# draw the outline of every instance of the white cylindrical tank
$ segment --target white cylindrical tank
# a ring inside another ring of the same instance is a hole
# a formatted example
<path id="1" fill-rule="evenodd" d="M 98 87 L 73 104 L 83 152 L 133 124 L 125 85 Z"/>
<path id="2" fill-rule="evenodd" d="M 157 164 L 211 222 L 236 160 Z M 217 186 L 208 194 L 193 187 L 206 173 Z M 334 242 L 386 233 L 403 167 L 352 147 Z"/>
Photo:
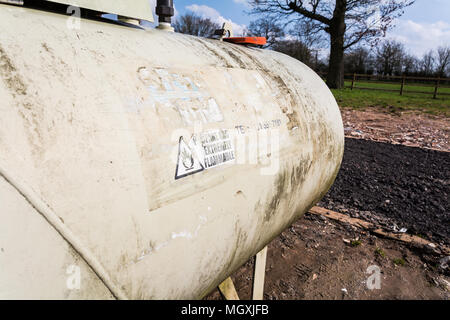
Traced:
<path id="1" fill-rule="evenodd" d="M 336 101 L 320 77 L 302 63 L 280 53 L 156 30 L 142 30 L 99 21 L 82 20 L 79 26 L 64 15 L 0 4 L 0 298 L 75 299 L 93 298 L 152 299 L 202 298 L 316 203 L 332 185 L 341 164 L 344 142 L 343 125 Z"/>

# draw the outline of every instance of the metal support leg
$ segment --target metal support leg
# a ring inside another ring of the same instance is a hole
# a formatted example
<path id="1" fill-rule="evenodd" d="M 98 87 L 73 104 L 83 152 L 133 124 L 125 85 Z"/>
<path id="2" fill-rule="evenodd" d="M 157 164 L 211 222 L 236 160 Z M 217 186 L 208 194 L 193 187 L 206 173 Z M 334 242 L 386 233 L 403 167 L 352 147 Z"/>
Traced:
<path id="1" fill-rule="evenodd" d="M 267 253 L 267 245 L 264 249 L 259 252 L 256 256 L 254 273 L 253 286 L 253 300 L 263 300 L 264 296 L 264 291 L 265 273 Z"/>

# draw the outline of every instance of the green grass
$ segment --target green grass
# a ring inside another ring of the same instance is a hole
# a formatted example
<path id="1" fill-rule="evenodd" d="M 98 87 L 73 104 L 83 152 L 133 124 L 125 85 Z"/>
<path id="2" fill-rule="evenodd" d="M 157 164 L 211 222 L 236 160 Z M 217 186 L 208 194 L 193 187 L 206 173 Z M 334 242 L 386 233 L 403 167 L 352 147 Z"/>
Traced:
<path id="1" fill-rule="evenodd" d="M 400 96 L 399 92 L 391 92 L 387 91 L 355 89 L 346 88 L 338 90 L 334 89 L 332 91 L 339 105 L 344 108 L 363 109 L 372 107 L 385 108 L 388 112 L 414 111 L 418 111 L 436 115 L 450 116 L 450 96 L 440 96 L 436 99 L 433 99 L 431 94 L 418 94 L 405 92 L 403 96 Z M 362 86 L 381 89 L 398 89 L 400 85 L 392 84 L 364 83 L 357 83 L 357 87 Z M 433 92 L 434 87 L 418 86 L 407 86 L 406 89 L 422 91 Z M 450 88 L 440 88 L 438 92 L 445 92 L 450 93 Z M 351 85 L 351 82 L 346 82 L 346 86 Z"/>
<path id="2" fill-rule="evenodd" d="M 395 258 L 397 259 L 393 259 L 393 263 L 398 266 L 403 266 L 407 263 L 406 262 L 404 259 L 400 258 Z"/>
<path id="3" fill-rule="evenodd" d="M 376 254 L 384 258 L 386 254 L 385 253 L 381 248 L 376 248 L 375 253 Z"/>
<path id="4" fill-rule="evenodd" d="M 363 243 L 359 240 L 353 240 L 352 242 L 351 240 L 351 245 L 352 247 L 356 247 L 362 244 Z"/>

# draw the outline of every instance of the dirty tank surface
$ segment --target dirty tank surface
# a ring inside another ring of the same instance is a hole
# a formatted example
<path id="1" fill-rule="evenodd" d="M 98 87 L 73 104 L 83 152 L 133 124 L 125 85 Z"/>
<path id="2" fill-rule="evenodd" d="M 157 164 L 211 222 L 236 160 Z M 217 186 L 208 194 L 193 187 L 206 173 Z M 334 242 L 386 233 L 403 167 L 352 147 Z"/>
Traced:
<path id="1" fill-rule="evenodd" d="M 343 125 L 338 107 L 331 93 L 319 76 L 300 62 L 279 53 L 153 30 L 140 30 L 98 21 L 82 20 L 81 29 L 67 29 L 67 16 L 0 4 L 0 169 L 2 193 L 1 211 L 2 228 L 16 230 L 42 230 L 42 238 L 31 232 L 16 233 L 0 232 L 1 251 L 0 298 L 77 298 L 91 296 L 127 299 L 156 299 L 201 298 L 297 219 L 327 192 L 339 171 L 344 145 Z M 81 267 L 82 278 L 80 291 L 67 289 L 67 271 L 74 267 Z M 59 258 L 48 268 L 49 259 L 39 259 L 26 244 L 33 242 L 50 256 L 55 252 Z M 24 208 L 38 219 L 31 222 L 15 212 Z M 45 283 L 45 294 L 40 279 L 54 279 Z M 31 268 L 39 277 L 26 276 Z"/>

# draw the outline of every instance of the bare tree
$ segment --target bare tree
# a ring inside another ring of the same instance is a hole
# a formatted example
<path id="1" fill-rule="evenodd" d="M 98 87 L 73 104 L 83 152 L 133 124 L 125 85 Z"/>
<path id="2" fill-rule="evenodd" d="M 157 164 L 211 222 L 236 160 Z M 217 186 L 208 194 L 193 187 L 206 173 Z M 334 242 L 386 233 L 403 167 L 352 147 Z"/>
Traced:
<path id="1" fill-rule="evenodd" d="M 327 78 L 327 85 L 332 88 L 342 88 L 344 84 L 344 51 L 354 45 L 364 41 L 370 42 L 384 35 L 391 25 L 394 19 L 403 14 L 403 10 L 416 0 L 249 0 L 253 8 L 252 12 L 256 14 L 262 14 L 278 18 L 285 16 L 290 17 L 291 21 L 312 24 L 318 30 L 327 33 L 330 39 L 330 51 L 329 70 Z"/>
<path id="2" fill-rule="evenodd" d="M 439 47 L 437 50 L 437 72 L 439 77 L 445 77 L 446 75 L 447 70 L 450 66 L 450 47 Z"/>
<path id="3" fill-rule="evenodd" d="M 284 37 L 285 33 L 282 27 L 273 19 L 266 17 L 264 17 L 250 23 L 247 32 L 248 36 L 261 36 L 266 37 L 267 41 L 268 47 L 272 46 L 275 42 Z"/>
<path id="4" fill-rule="evenodd" d="M 263 17 L 259 19 L 251 22 L 247 31 L 247 35 L 252 36 L 262 36 L 266 37 L 268 43 L 267 47 L 279 52 L 281 52 L 301 61 L 312 67 L 313 65 L 313 57 L 312 50 L 310 50 L 308 46 L 300 37 L 307 39 L 302 34 L 294 32 L 288 34 L 291 36 L 287 38 L 283 27 L 275 19 L 268 17 Z"/>
<path id="5" fill-rule="evenodd" d="M 345 68 L 345 72 L 350 73 L 369 74 L 373 74 L 373 58 L 370 52 L 367 48 L 361 46 L 356 48 L 345 54 L 344 62 Z"/>
<path id="6" fill-rule="evenodd" d="M 177 18 L 173 26 L 176 32 L 202 37 L 208 37 L 213 35 L 215 30 L 222 28 L 220 25 L 214 22 L 207 18 L 203 18 L 199 16 L 192 13 L 188 13 Z"/>
<path id="7" fill-rule="evenodd" d="M 299 40 L 293 39 L 295 40 L 283 40 L 275 42 L 273 46 L 273 50 L 281 52 L 301 61 L 309 66 L 313 66 L 313 56 L 311 50 L 304 43 Z"/>
<path id="8" fill-rule="evenodd" d="M 311 48 L 315 47 L 316 48 L 323 48 L 327 42 L 321 29 L 317 27 L 317 24 L 312 21 L 300 21 L 293 22 L 293 25 L 287 33 L 305 44 Z"/>
<path id="9" fill-rule="evenodd" d="M 377 70 L 379 74 L 390 75 L 398 75 L 402 74 L 403 70 L 403 60 L 406 54 L 404 48 L 403 44 L 395 41 L 384 41 L 382 45 L 377 48 L 376 53 L 376 60 Z"/>
<path id="10" fill-rule="evenodd" d="M 410 54 L 405 54 L 402 61 L 402 70 L 404 75 L 416 75 L 418 71 L 418 67 L 419 63 L 418 59 L 414 56 Z"/>
<path id="11" fill-rule="evenodd" d="M 434 54 L 432 50 L 428 51 L 423 57 L 420 62 L 420 73 L 425 76 L 431 76 L 434 74 L 435 68 L 435 59 Z"/>

